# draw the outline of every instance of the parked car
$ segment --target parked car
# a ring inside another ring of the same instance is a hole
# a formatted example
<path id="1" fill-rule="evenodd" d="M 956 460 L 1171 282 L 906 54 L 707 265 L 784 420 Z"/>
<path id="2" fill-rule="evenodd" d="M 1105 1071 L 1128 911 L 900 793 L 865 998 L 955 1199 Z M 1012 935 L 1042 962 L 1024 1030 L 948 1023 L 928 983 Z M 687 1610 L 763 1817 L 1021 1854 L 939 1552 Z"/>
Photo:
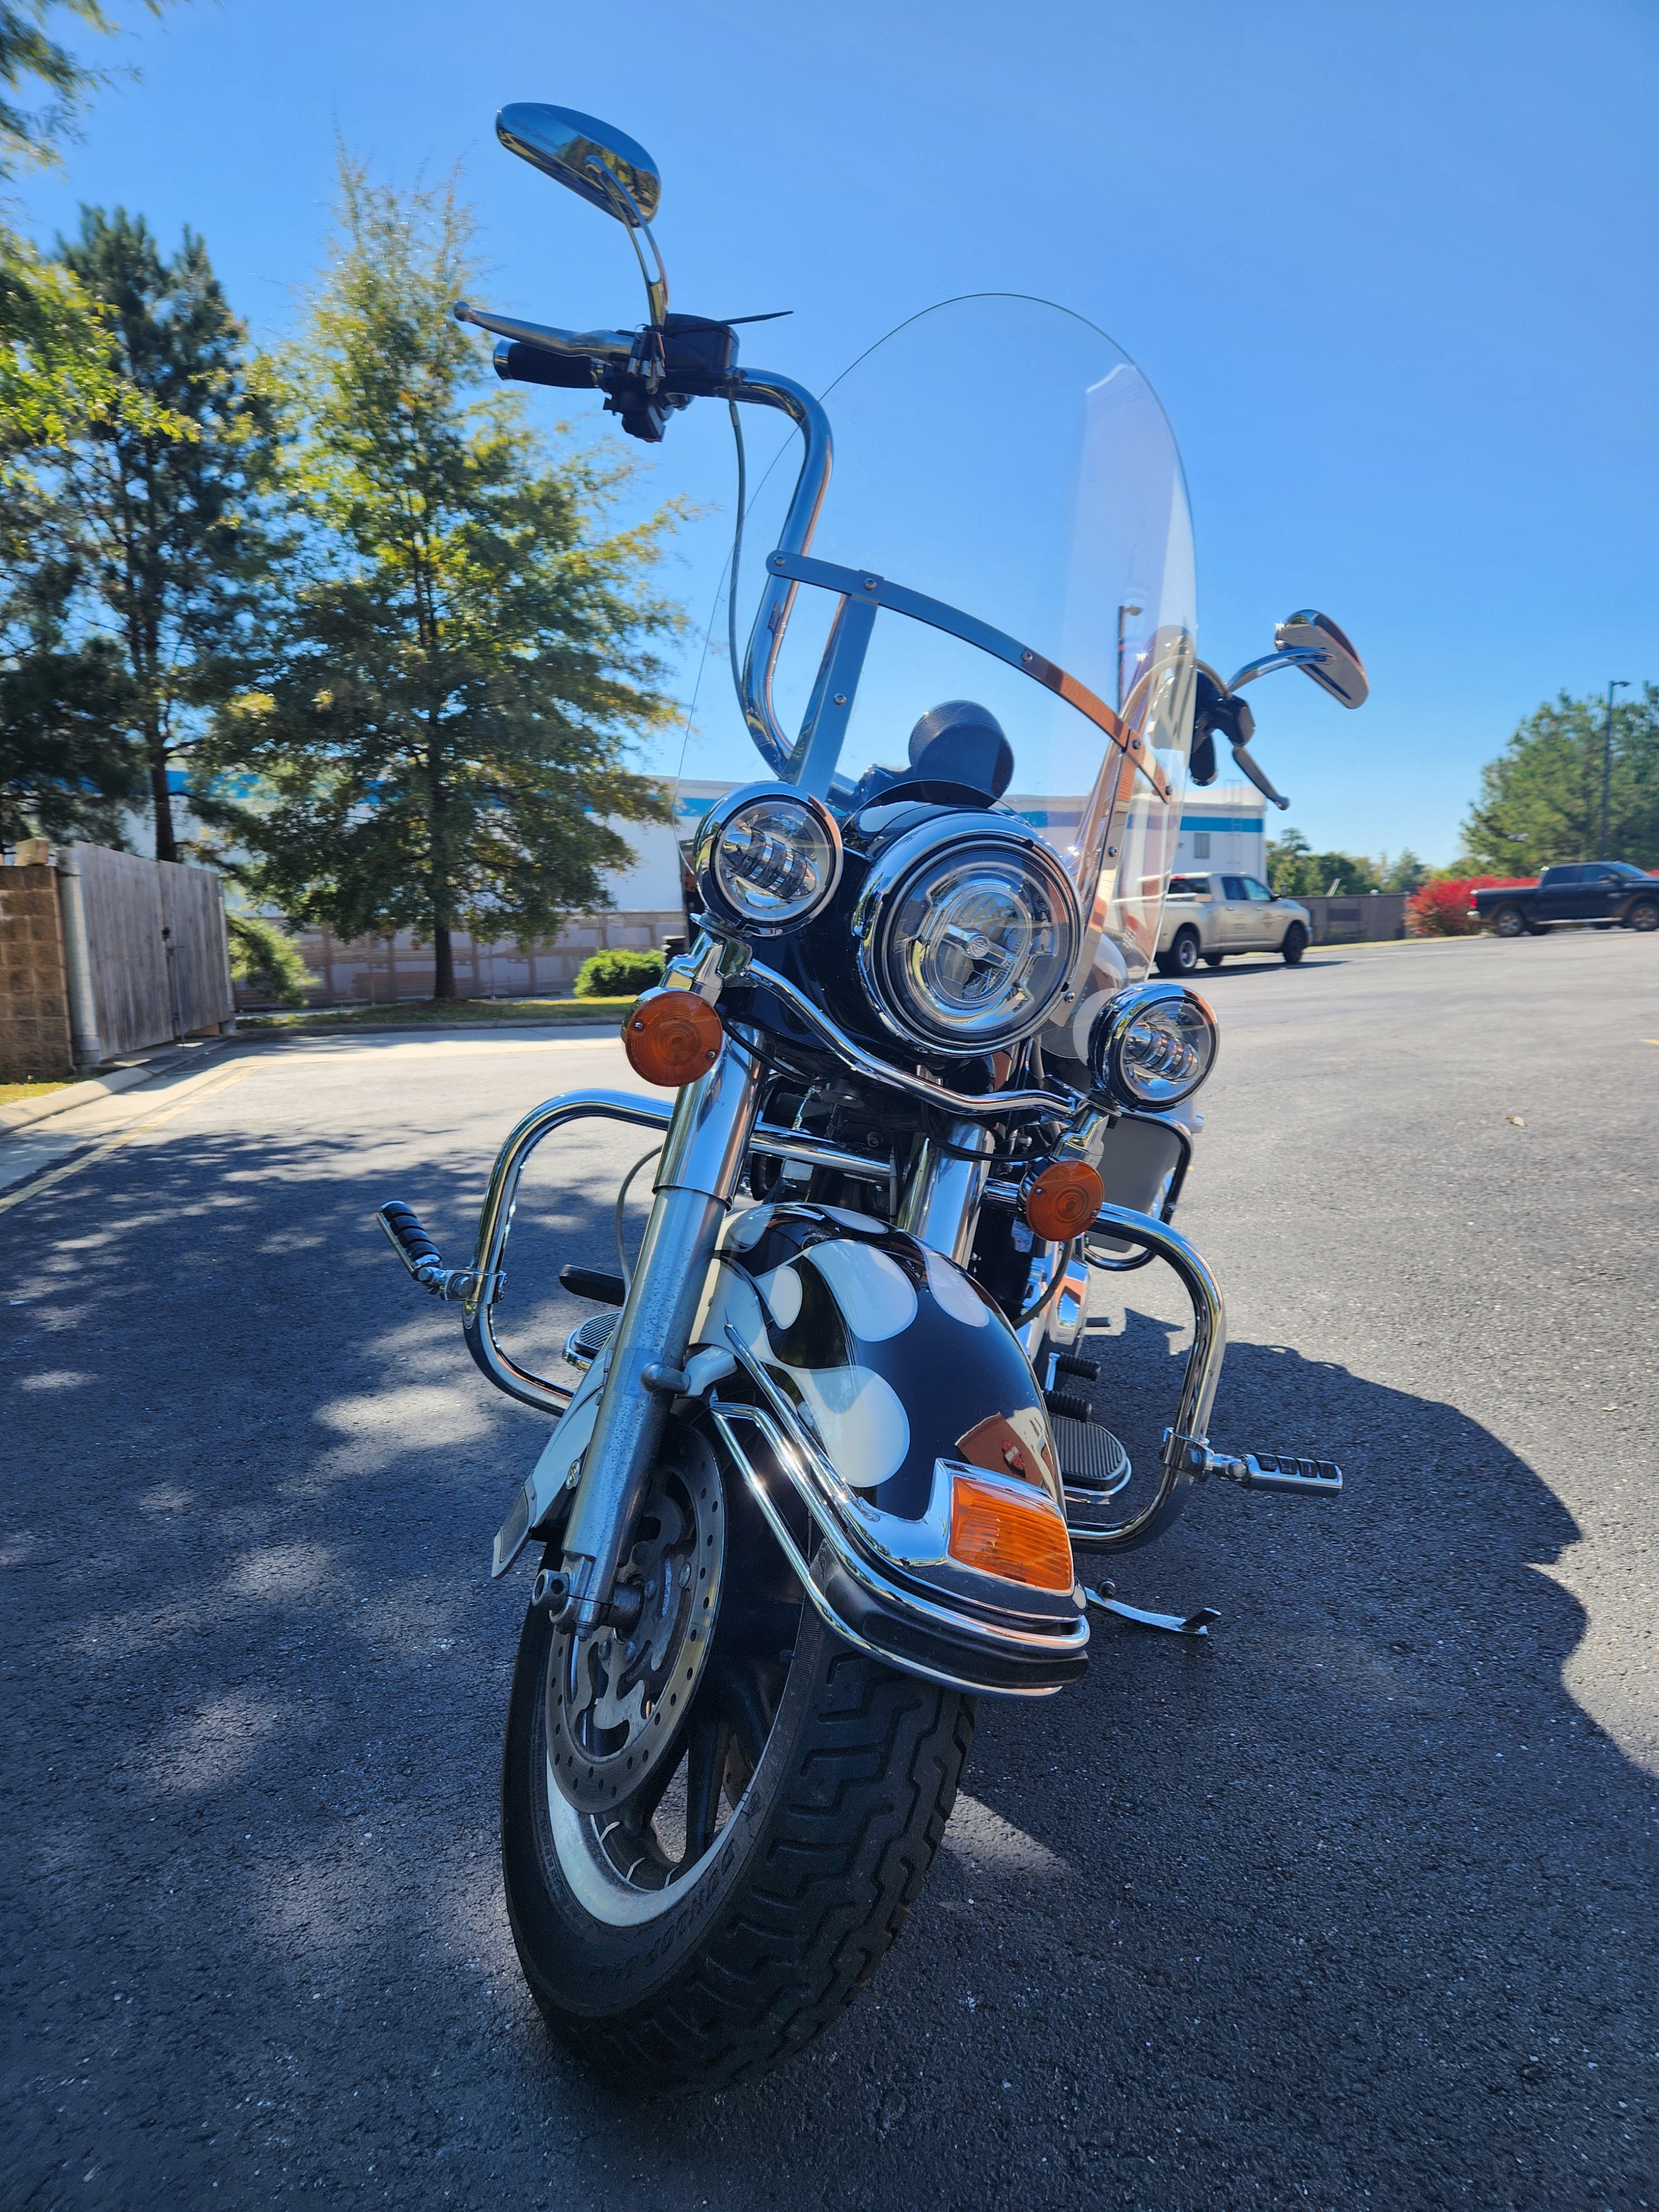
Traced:
<path id="1" fill-rule="evenodd" d="M 1570 925 L 1620 926 L 1647 933 L 1659 928 L 1659 878 L 1626 862 L 1598 861 L 1545 867 L 1536 885 L 1488 888 L 1470 891 L 1470 911 L 1501 938 L 1539 933 L 1554 927 Z"/>
<path id="2" fill-rule="evenodd" d="M 1310 910 L 1287 897 L 1277 896 L 1254 877 L 1204 873 L 1177 874 L 1170 878 L 1156 958 L 1158 971 L 1168 976 L 1194 973 L 1200 961 L 1215 969 L 1230 955 L 1261 951 L 1278 952 L 1289 965 L 1300 962 L 1311 938 Z"/>

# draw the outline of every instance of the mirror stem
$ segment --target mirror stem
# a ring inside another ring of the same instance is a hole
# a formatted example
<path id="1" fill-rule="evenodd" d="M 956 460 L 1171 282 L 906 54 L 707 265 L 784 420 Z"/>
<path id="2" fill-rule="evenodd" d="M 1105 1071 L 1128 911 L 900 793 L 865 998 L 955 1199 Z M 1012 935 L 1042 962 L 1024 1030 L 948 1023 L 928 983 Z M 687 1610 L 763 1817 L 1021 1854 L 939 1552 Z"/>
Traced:
<path id="1" fill-rule="evenodd" d="M 628 188 L 608 166 L 593 155 L 586 165 L 601 187 L 614 204 L 616 211 L 628 231 L 647 291 L 650 320 L 658 330 L 664 328 L 668 311 L 669 292 L 665 264 L 649 224 Z M 647 269 L 636 233 L 642 232 L 649 244 L 655 269 L 654 276 Z"/>

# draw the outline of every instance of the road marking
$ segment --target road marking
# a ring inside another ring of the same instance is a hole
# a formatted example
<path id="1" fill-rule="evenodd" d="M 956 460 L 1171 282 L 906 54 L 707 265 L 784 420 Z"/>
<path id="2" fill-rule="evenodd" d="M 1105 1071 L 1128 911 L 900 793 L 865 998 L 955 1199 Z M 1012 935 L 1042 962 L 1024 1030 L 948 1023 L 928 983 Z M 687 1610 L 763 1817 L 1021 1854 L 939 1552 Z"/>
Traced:
<path id="1" fill-rule="evenodd" d="M 190 1096 L 158 1108 L 111 1138 L 27 1184 L 23 1188 L 0 1199 L 1 1215 L 71 1176 L 106 1158 L 131 1138 L 173 1117 L 176 1114 L 209 1097 L 215 1096 L 255 1072 L 255 1063 L 245 1062 L 218 1073 L 215 1080 L 193 1088 Z"/>

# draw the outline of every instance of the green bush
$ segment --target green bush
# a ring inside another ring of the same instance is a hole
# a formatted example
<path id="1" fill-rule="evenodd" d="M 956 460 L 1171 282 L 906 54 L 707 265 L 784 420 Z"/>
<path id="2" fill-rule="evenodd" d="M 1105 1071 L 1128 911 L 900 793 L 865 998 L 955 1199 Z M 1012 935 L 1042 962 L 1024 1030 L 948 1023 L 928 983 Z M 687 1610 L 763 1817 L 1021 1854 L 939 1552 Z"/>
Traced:
<path id="1" fill-rule="evenodd" d="M 226 918 L 233 979 L 238 983 L 265 994 L 281 1006 L 297 1006 L 306 1004 L 307 987 L 319 981 L 306 967 L 299 951 L 280 922 L 246 913 L 228 913 Z"/>
<path id="2" fill-rule="evenodd" d="M 664 955 L 655 951 L 618 949 L 596 952 L 581 965 L 574 987 L 577 997 L 623 997 L 640 994 L 659 982 L 664 969 Z"/>

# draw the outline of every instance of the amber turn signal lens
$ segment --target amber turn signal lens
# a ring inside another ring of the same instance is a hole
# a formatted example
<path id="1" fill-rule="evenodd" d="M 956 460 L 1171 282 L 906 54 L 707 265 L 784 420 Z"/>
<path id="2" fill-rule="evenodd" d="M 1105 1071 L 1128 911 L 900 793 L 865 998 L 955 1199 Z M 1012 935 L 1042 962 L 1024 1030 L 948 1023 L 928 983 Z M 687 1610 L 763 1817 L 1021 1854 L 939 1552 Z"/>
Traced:
<path id="1" fill-rule="evenodd" d="M 702 1077 L 718 1060 L 724 1044 L 724 1027 L 715 1009 L 693 990 L 660 988 L 643 994 L 625 1019 L 623 1035 L 627 1058 L 635 1073 L 645 1081 L 675 1088 Z"/>
<path id="2" fill-rule="evenodd" d="M 1066 1242 L 1082 1234 L 1094 1222 L 1104 1200 L 1103 1183 L 1098 1171 L 1084 1161 L 1058 1162 L 1042 1170 L 1024 1189 L 1022 1202 L 1024 1218 L 1036 1237 L 1048 1242 Z"/>
<path id="3" fill-rule="evenodd" d="M 964 1565 L 1036 1588 L 1054 1591 L 1068 1591 L 1074 1583 L 1072 1553 L 1065 1522 L 1046 1495 L 1021 1494 L 959 1473 L 954 1478 L 949 1555 Z"/>

